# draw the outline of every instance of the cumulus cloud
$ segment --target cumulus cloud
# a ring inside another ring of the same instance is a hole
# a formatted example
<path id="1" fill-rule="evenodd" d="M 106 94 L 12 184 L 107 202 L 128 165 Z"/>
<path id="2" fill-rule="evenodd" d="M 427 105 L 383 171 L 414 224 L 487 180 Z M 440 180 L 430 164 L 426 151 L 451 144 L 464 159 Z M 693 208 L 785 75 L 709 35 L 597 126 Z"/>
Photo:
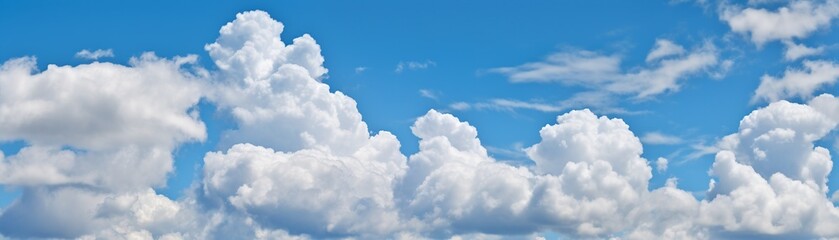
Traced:
<path id="1" fill-rule="evenodd" d="M 578 51 L 562 52 L 551 55 L 543 61 L 527 63 L 517 66 L 496 68 L 489 71 L 507 75 L 511 82 L 556 82 L 567 85 L 574 85 L 612 94 L 633 96 L 637 98 L 646 98 L 670 91 L 678 91 L 680 87 L 679 81 L 692 74 L 698 73 L 717 65 L 718 61 L 718 52 L 712 44 L 707 43 L 686 53 L 683 47 L 668 40 L 659 39 L 647 58 L 647 66 L 638 67 L 628 71 L 621 71 L 621 57 L 614 55 L 609 56 L 589 51 Z"/>
<path id="2" fill-rule="evenodd" d="M 131 59 L 129 66 L 106 63 L 95 63 L 76 66 L 63 66 L 49 65 L 45 71 L 37 72 L 35 58 L 20 58 L 7 61 L 0 68 L 0 116 L 0 140 L 22 140 L 29 144 L 16 154 L 4 157 L 0 163 L 0 182 L 6 186 L 22 188 L 23 196 L 0 214 L 0 232 L 12 237 L 72 237 L 107 226 L 107 222 L 99 219 L 95 213 L 100 210 L 102 202 L 109 197 L 146 191 L 150 186 L 162 186 L 173 169 L 171 152 L 178 144 L 189 141 L 203 141 L 206 137 L 205 125 L 197 117 L 194 106 L 202 95 L 201 85 L 197 81 L 202 70 L 189 68 L 196 60 L 195 56 L 164 59 L 147 52 L 140 57 Z M 149 91 L 149 86 L 153 86 L 155 90 Z"/>
<path id="3" fill-rule="evenodd" d="M 836 236 L 839 232 L 834 226 L 839 223 L 839 211 L 827 198 L 827 176 L 832 168 L 832 160 L 827 149 L 814 146 L 814 142 L 824 137 L 838 124 L 839 99 L 829 95 L 821 95 L 806 105 L 782 101 L 771 104 L 765 108 L 753 111 L 741 121 L 739 132 L 723 138 L 722 149 L 716 156 L 711 172 L 719 181 L 712 181 L 708 199 L 701 203 L 698 222 L 704 225 L 718 227 L 719 234 L 757 234 L 781 236 L 796 238 L 815 238 L 827 236 Z"/>
<path id="4" fill-rule="evenodd" d="M 432 110 L 417 120 L 411 130 L 420 138 L 420 151 L 409 158 L 409 170 L 400 188 L 410 214 L 421 220 L 432 236 L 448 236 L 459 231 L 504 234 L 521 234 L 543 229 L 548 229 L 579 237 L 608 237 L 624 229 L 635 228 L 627 222 L 629 215 L 648 216 L 652 213 L 636 208 L 648 196 L 647 186 L 652 170 L 641 156 L 641 143 L 621 120 L 598 117 L 587 110 L 569 112 L 558 117 L 557 124 L 545 126 L 540 132 L 542 141 L 526 149 L 527 155 L 536 162 L 534 169 L 516 167 L 499 162 L 489 156 L 477 137 L 477 130 L 466 122 L 462 122 L 453 116 Z M 660 236 L 662 232 L 650 230 L 645 236 Z"/>
<path id="5" fill-rule="evenodd" d="M 75 57 L 78 58 L 94 60 L 98 60 L 100 58 L 114 57 L 113 50 L 111 49 L 99 49 L 92 51 L 91 51 L 87 49 L 83 49 L 75 54 Z"/>
<path id="6" fill-rule="evenodd" d="M 50 67 L 37 73 L 33 58 L 13 59 L 0 66 L 0 140 L 22 140 L 30 144 L 14 155 L 0 154 L 0 184 L 20 188 L 24 194 L 0 214 L 0 233 L 15 238 L 148 239 L 184 239 L 431 238 L 499 238 L 508 236 L 537 237 L 538 232 L 553 231 L 570 238 L 703 239 L 749 236 L 813 238 L 838 236 L 839 212 L 828 199 L 827 177 L 833 165 L 829 152 L 814 143 L 828 135 L 839 123 L 839 100 L 830 95 L 815 96 L 806 105 L 780 101 L 753 112 L 742 120 L 738 131 L 719 142 L 707 199 L 700 200 L 679 188 L 677 178 L 668 179 L 664 187 L 649 190 L 652 168 L 643 156 L 643 143 L 623 120 L 596 115 L 588 109 L 565 112 L 539 131 L 540 141 L 523 150 L 534 165 L 516 166 L 495 160 L 479 140 L 478 129 L 452 115 L 431 110 L 416 120 L 410 129 L 419 140 L 419 151 L 407 157 L 400 152 L 401 143 L 388 131 L 370 132 L 353 99 L 321 82 L 327 75 L 319 45 L 307 34 L 287 44 L 280 39 L 283 26 L 261 10 L 242 13 L 220 29 L 218 40 L 205 46 L 218 70 L 210 73 L 194 65 L 195 57 L 160 58 L 148 53 L 131 61 L 129 66 L 105 63 Z M 231 115 L 238 126 L 222 135 L 220 150 L 206 153 L 201 176 L 184 198 L 173 200 L 154 192 L 172 170 L 172 151 L 181 143 L 205 140 L 207 131 L 194 109 L 200 98 L 206 98 Z M 680 53 L 668 50 L 650 60 L 661 67 L 673 65 L 680 70 L 644 69 L 628 74 L 615 70 L 618 75 L 676 76 L 690 70 L 696 50 Z M 539 109 L 543 106 L 509 102 L 510 107 Z M 668 160 L 659 157 L 655 168 L 665 172 Z M 473 107 L 466 103 L 451 105 L 451 109 Z"/>
<path id="7" fill-rule="evenodd" d="M 801 39 L 806 38 L 818 29 L 829 27 L 832 21 L 839 16 L 839 1 L 833 0 L 814 1 L 802 0 L 795 0 L 774 10 L 764 8 L 746 7 L 724 4 L 720 8 L 720 18 L 728 24 L 732 31 L 749 36 L 752 42 L 759 46 L 771 41 Z"/>
<path id="8" fill-rule="evenodd" d="M 839 65 L 833 62 L 820 60 L 814 61 L 804 60 L 802 69 L 789 68 L 785 71 L 782 77 L 778 78 L 767 75 L 763 76 L 759 85 L 752 99 L 752 103 L 761 100 L 770 102 L 795 97 L 805 99 L 809 99 L 817 91 L 827 86 L 833 85 L 839 78 Z"/>
<path id="9" fill-rule="evenodd" d="M 668 159 L 661 157 L 660 157 L 656 160 L 655 165 L 656 163 L 656 170 L 659 172 L 663 172 L 667 171 L 668 167 Z"/>
<path id="10" fill-rule="evenodd" d="M 210 97 L 222 107 L 230 111 L 238 122 L 238 129 L 228 132 L 223 141 L 235 144 L 224 152 L 207 153 L 205 160 L 201 194 L 207 202 L 228 207 L 243 219 L 252 219 L 257 226 L 267 229 L 283 229 L 293 234 L 304 234 L 316 237 L 383 234 L 393 232 L 399 223 L 394 204 L 392 186 L 405 173 L 406 159 L 399 151 L 400 144 L 392 134 L 384 132 L 371 136 L 356 107 L 355 101 L 340 92 L 330 92 L 329 86 L 319 81 L 327 71 L 317 43 L 308 34 L 298 38 L 286 46 L 280 38 L 282 24 L 272 19 L 265 12 L 254 11 L 238 14 L 236 19 L 223 27 L 216 42 L 206 47 L 215 62 L 225 67 L 221 75 L 223 79 Z"/>

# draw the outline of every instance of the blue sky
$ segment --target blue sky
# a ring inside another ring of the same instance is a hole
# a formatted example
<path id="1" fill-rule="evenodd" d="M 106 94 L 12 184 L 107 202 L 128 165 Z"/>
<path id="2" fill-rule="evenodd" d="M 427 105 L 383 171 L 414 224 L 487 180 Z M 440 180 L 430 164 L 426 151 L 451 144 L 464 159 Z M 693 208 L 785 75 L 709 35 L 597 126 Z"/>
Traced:
<path id="1" fill-rule="evenodd" d="M 776 101 L 785 100 L 804 105 L 819 94 L 838 94 L 834 84 L 839 78 L 836 68 L 839 34 L 836 30 L 837 1 L 794 1 L 523 1 L 418 1 L 400 2 L 372 1 L 195 1 L 67 2 L 0 1 L 0 57 L 3 61 L 29 56 L 37 58 L 37 72 L 46 71 L 48 65 L 79 66 L 96 61 L 127 65 L 147 51 L 164 60 L 194 54 L 198 59 L 189 65 L 201 70 L 185 70 L 203 84 L 217 86 L 238 76 L 215 63 L 207 46 L 219 39 L 219 28 L 236 19 L 237 13 L 260 9 L 285 26 L 280 37 L 289 46 L 293 39 L 308 33 L 318 43 L 328 74 L 311 76 L 354 100 L 371 136 L 382 130 L 393 133 L 409 166 L 423 141 L 412 128 L 431 109 L 450 114 L 474 127 L 490 160 L 531 170 L 537 175 L 552 171 L 540 170 L 538 155 L 524 149 L 546 141 L 539 131 L 571 110 L 588 108 L 596 115 L 622 119 L 643 145 L 642 158 L 649 163 L 651 176 L 646 191 L 664 188 L 668 179 L 678 179 L 678 188 L 702 201 L 711 201 L 709 183 L 716 153 L 727 150 L 723 138 L 744 128 L 741 118 Z M 247 132 L 247 120 L 231 111 L 245 100 L 223 100 L 223 90 L 209 90 L 194 97 L 199 100 L 180 113 L 198 109 L 193 119 L 204 125 L 202 134 L 171 137 L 178 140 L 169 146 L 174 169 L 165 173 L 164 184 L 147 184 L 154 192 L 177 202 L 211 197 L 192 194 L 206 185 L 204 163 L 207 152 L 226 151 L 240 139 L 253 138 L 252 144 L 273 147 Z M 11 127 L 6 135 L 0 134 L 0 149 L 8 160 L 24 148 L 63 137 L 42 138 L 20 127 Z M 547 236 L 630 236 L 629 230 L 595 232 L 591 235 L 571 226 L 539 226 L 501 232 L 501 236 L 554 232 Z M 393 232 L 317 231 L 279 221 L 259 226 L 312 237 L 387 236 Z M 23 192 L 51 187 L 4 179 L 5 192 L 0 193 L 0 210 L 19 203 Z M 812 237 L 829 233 L 799 229 L 773 230 L 742 228 L 728 234 L 774 234 Z M 436 238 L 459 234 L 490 233 L 479 227 L 443 230 L 428 227 L 417 235 Z M 783 18 L 772 27 L 772 13 L 805 9 L 815 20 L 796 25 L 795 18 Z M 806 143 L 824 147 L 836 158 L 836 139 L 833 127 Z M 98 151 L 100 145 L 57 141 L 58 145 L 79 155 Z M 598 58 L 615 64 L 599 62 L 577 72 L 543 73 L 551 68 L 574 68 L 576 63 Z M 828 169 L 824 202 L 839 188 L 839 174 Z M 787 85 L 761 93 L 755 93 L 765 78 L 788 79 Z M 69 233 L 30 235 L 66 237 L 98 231 L 102 226 L 94 224 Z M 681 49 L 650 60 L 652 51 L 670 43 Z M 674 80 L 662 90 L 647 94 L 657 77 Z M 111 50 L 98 60 L 79 56 L 78 51 Z M 0 234 L 20 238 L 45 229 L 22 233 L 0 226 Z M 667 63 L 684 60 L 687 70 L 670 74 Z M 789 58 L 793 44 L 814 50 L 793 59 Z M 805 69 L 809 61 L 827 64 L 822 74 Z M 715 226 L 703 234 L 728 237 Z M 667 158 L 667 170 L 656 168 L 656 159 Z M 693 53 L 707 58 L 702 63 L 688 62 Z M 158 91 L 152 85 L 147 89 L 129 89 L 129 93 Z M 770 13 L 740 19 L 752 10 Z M 820 83 L 804 87 L 797 84 L 815 78 Z M 157 230 L 146 231 L 156 239 L 165 235 Z M 289 152 L 304 149 L 280 147 L 273 149 Z M 101 135 L 82 135 L 65 137 L 94 138 Z M 270 133 L 271 123 L 258 126 Z M 556 62 L 549 59 L 566 57 L 570 61 Z M 271 138 L 292 139 L 279 133 Z M 7 81 L 23 81 L 9 75 Z M 770 175 L 757 170 L 767 181 Z M 23 106 L 8 99 L 10 106 Z M 532 74 L 517 79 L 514 74 Z M 81 107 L 82 112 L 99 110 Z M 787 71 L 805 72 L 798 76 Z M 273 124 L 286 124 L 282 118 Z M 65 124 L 58 118 L 53 124 Z"/>

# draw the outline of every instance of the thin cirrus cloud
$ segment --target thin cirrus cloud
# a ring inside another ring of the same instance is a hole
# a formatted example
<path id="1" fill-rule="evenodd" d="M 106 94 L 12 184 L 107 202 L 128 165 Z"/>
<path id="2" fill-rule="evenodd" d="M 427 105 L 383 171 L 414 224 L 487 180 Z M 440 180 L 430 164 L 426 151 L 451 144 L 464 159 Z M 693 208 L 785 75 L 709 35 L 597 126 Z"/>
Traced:
<path id="1" fill-rule="evenodd" d="M 645 134 L 641 137 L 641 141 L 646 144 L 655 145 L 668 145 L 679 144 L 683 142 L 683 139 L 679 137 L 665 134 L 658 132 L 650 132 Z"/>
<path id="2" fill-rule="evenodd" d="M 722 139 L 712 166 L 707 198 L 700 200 L 678 186 L 678 179 L 668 179 L 663 187 L 650 188 L 653 167 L 643 156 L 643 142 L 622 119 L 598 115 L 587 109 L 559 113 L 555 120 L 538 131 L 539 141 L 522 150 L 533 166 L 515 166 L 494 159 L 479 138 L 477 128 L 451 114 L 430 110 L 416 119 L 410 130 L 419 140 L 419 151 L 408 156 L 399 151 L 402 143 L 389 131 L 370 132 L 352 98 L 321 81 L 327 73 L 319 44 L 308 34 L 296 38 L 286 45 L 280 37 L 284 26 L 260 10 L 237 14 L 235 20 L 223 26 L 216 41 L 204 47 L 218 69 L 210 71 L 197 66 L 194 55 L 167 59 L 147 53 L 128 64 L 99 63 L 51 67 L 36 73 L 34 58 L 11 59 L 0 66 L 0 117 L 0 132 L 0 140 L 24 140 L 31 145 L 9 156 L 0 154 L 0 184 L 22 188 L 22 197 L 0 213 L 0 233 L 11 238 L 154 239 L 308 239 L 312 238 L 409 239 L 464 237 L 537 237 L 548 230 L 570 238 L 679 239 L 715 239 L 733 236 L 786 237 L 804 239 L 839 237 L 839 210 L 830 202 L 826 183 L 833 162 L 828 150 L 817 145 L 839 124 L 839 99 L 826 93 L 801 104 L 781 100 L 754 111 L 742 119 L 738 131 Z M 172 152 L 182 143 L 206 140 L 206 127 L 193 109 L 203 97 L 231 115 L 238 127 L 223 134 L 221 150 L 207 153 L 191 193 L 174 200 L 154 192 L 172 170 Z M 695 50 L 657 60 L 679 62 L 697 54 Z M 65 88 L 78 90 L 60 98 L 52 92 Z M 668 162 L 659 158 L 655 168 L 664 172 Z M 664 71 L 646 68 L 630 74 Z M 32 83 L 54 88 L 34 88 Z"/>
<path id="3" fill-rule="evenodd" d="M 685 54 L 683 47 L 668 40 L 659 39 L 647 57 L 647 65 L 625 71 L 621 69 L 622 58 L 616 55 L 604 55 L 594 52 L 582 50 L 561 52 L 550 55 L 543 61 L 526 63 L 518 66 L 495 68 L 489 71 L 505 75 L 513 83 L 540 82 L 545 83 L 554 82 L 566 85 L 581 86 L 593 91 L 622 96 L 629 96 L 639 99 L 649 98 L 662 93 L 678 91 L 680 87 L 680 81 L 690 75 L 698 73 L 718 65 L 718 50 L 710 43 L 706 43 Z"/>
<path id="4" fill-rule="evenodd" d="M 439 98 L 439 93 L 436 92 L 432 90 L 426 89 L 421 89 L 418 91 L 420 96 L 426 98 L 434 100 L 438 100 Z"/>
<path id="5" fill-rule="evenodd" d="M 569 98 L 555 102 L 539 102 L 508 99 L 497 99 L 469 104 L 476 109 L 492 109 L 501 110 L 524 109 L 546 112 L 559 112 L 581 107 L 593 108 L 599 112 L 628 114 L 639 113 L 643 111 L 632 111 L 616 106 L 619 101 L 627 97 L 636 100 L 645 100 L 669 92 L 675 92 L 680 90 L 683 80 L 703 72 L 714 78 L 720 78 L 733 64 L 732 60 L 719 61 L 719 51 L 709 42 L 689 51 L 682 46 L 666 39 L 658 39 L 647 55 L 645 61 L 646 65 L 624 71 L 621 66 L 622 58 L 617 55 L 607 55 L 585 50 L 574 50 L 555 53 L 549 56 L 543 61 L 526 63 L 517 66 L 495 68 L 488 71 L 505 75 L 513 83 L 557 83 L 570 86 L 580 86 L 588 90 L 574 94 Z"/>

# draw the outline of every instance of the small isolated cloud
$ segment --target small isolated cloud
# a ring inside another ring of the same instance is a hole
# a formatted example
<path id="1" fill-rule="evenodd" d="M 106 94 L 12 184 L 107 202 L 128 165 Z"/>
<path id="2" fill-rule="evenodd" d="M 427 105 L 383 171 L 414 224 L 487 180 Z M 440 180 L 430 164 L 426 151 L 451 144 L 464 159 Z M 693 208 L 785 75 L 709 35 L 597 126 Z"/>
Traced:
<path id="1" fill-rule="evenodd" d="M 463 102 L 456 102 L 449 105 L 449 108 L 456 110 L 467 110 L 471 108 L 471 106 L 469 103 Z"/>
<path id="2" fill-rule="evenodd" d="M 87 49 L 83 49 L 75 54 L 76 59 L 77 58 L 93 60 L 97 60 L 100 58 L 113 57 L 114 55 L 112 49 L 98 49 L 94 51 L 91 51 Z"/>
<path id="3" fill-rule="evenodd" d="M 354 70 L 356 74 L 359 74 L 367 70 L 369 68 L 365 67 L 356 67 Z"/>
<path id="4" fill-rule="evenodd" d="M 519 109 L 537 111 L 549 113 L 553 113 L 565 111 L 578 108 L 588 108 L 600 113 L 619 114 L 641 114 L 645 111 L 632 111 L 622 108 L 613 106 L 616 101 L 615 97 L 603 92 L 582 92 L 574 95 L 570 98 L 554 102 L 546 102 L 542 100 L 530 100 L 526 101 L 511 99 L 492 99 L 485 101 L 467 104 L 477 110 L 489 110 L 514 111 Z"/>
<path id="5" fill-rule="evenodd" d="M 661 157 L 660 157 L 655 161 L 656 169 L 659 173 L 667 171 L 668 167 L 668 159 Z"/>
<path id="6" fill-rule="evenodd" d="M 782 41 L 786 47 L 786 50 L 784 56 L 786 61 L 794 61 L 800 58 L 806 57 L 807 56 L 818 55 L 824 52 L 825 48 L 824 46 L 814 47 L 809 47 L 803 44 L 796 44 L 790 40 Z"/>
<path id="7" fill-rule="evenodd" d="M 641 137 L 641 141 L 646 144 L 657 145 L 669 145 L 680 144 L 684 140 L 676 136 L 668 135 L 658 132 L 650 132 L 645 134 Z"/>
<path id="8" fill-rule="evenodd" d="M 405 70 L 417 70 L 426 69 L 430 67 L 436 66 L 436 62 L 429 60 L 427 60 L 423 62 L 413 61 L 401 62 L 397 64 L 396 68 L 394 71 L 398 73 L 400 73 L 404 71 Z"/>
<path id="9" fill-rule="evenodd" d="M 430 99 L 434 100 L 438 100 L 439 97 L 438 94 L 431 90 L 427 89 L 420 89 L 419 92 L 420 96 Z"/>
<path id="10" fill-rule="evenodd" d="M 720 8 L 720 18 L 727 23 L 733 32 L 749 36 L 751 41 L 759 47 L 770 41 L 800 39 L 805 38 L 820 28 L 827 28 L 835 18 L 839 17 L 839 1 L 834 0 L 816 1 L 795 0 L 774 10 L 764 8 L 750 7 L 745 8 L 737 5 L 731 5 L 724 3 Z"/>
<path id="11" fill-rule="evenodd" d="M 816 61 L 804 60 L 802 69 L 788 68 L 780 78 L 765 75 L 761 78 L 761 82 L 756 91 L 752 99 L 752 103 L 764 100 L 768 102 L 772 102 L 793 97 L 808 99 L 818 90 L 824 87 L 835 84 L 839 77 L 839 65 L 833 62 L 820 60 Z"/>

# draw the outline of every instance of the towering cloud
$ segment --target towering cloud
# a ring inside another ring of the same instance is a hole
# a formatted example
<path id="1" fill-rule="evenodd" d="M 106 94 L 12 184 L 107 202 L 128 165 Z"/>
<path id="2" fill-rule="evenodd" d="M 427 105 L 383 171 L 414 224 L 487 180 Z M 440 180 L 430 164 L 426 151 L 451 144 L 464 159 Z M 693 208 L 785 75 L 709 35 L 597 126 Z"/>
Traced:
<path id="1" fill-rule="evenodd" d="M 220 29 L 218 40 L 205 46 L 218 70 L 210 72 L 195 65 L 196 56 L 160 58 L 148 53 L 132 60 L 128 66 L 100 62 L 75 66 L 51 66 L 38 73 L 33 57 L 8 60 L 0 69 L 0 140 L 22 140 L 28 145 L 16 153 L 0 154 L 0 184 L 20 188 L 23 196 L 0 213 L 0 234 L 16 238 L 149 239 L 200 239 L 417 238 L 528 236 L 551 230 L 569 238 L 712 239 L 747 236 L 807 238 L 838 237 L 839 211 L 828 198 L 827 177 L 833 166 L 828 149 L 816 145 L 839 124 L 839 100 L 831 95 L 817 96 L 804 105 L 779 100 L 744 117 L 737 132 L 723 139 L 711 170 L 712 180 L 705 200 L 678 188 L 678 178 L 669 178 L 663 188 L 649 189 L 652 169 L 639 139 L 622 119 L 599 116 L 586 109 L 563 113 L 539 131 L 540 141 L 524 150 L 532 165 L 516 166 L 493 159 L 482 144 L 476 127 L 452 115 L 432 110 L 417 118 L 410 130 L 419 138 L 419 151 L 406 158 L 395 135 L 385 131 L 371 133 L 352 99 L 321 81 L 327 77 L 320 46 L 307 34 L 286 45 L 280 37 L 284 26 L 260 10 L 242 13 Z M 568 77 L 600 69 L 605 75 L 622 75 L 627 84 L 601 79 L 571 79 L 599 81 L 610 91 L 646 96 L 678 88 L 678 77 L 716 64 L 716 52 L 709 46 L 687 51 L 667 40 L 659 40 L 646 60 L 658 67 L 620 74 L 615 58 L 586 52 L 552 56 L 550 62 L 496 70 L 528 80 L 543 70 Z M 174 200 L 156 193 L 172 169 L 172 151 L 185 142 L 206 140 L 207 133 L 195 107 L 203 97 L 234 117 L 236 127 L 222 135 L 220 150 L 206 153 L 201 175 L 187 196 Z M 643 90 L 619 87 L 646 79 L 659 88 Z M 600 65 L 588 68 L 575 65 L 577 58 L 587 58 L 581 63 Z M 660 158 L 656 165 L 665 172 L 668 160 Z"/>

